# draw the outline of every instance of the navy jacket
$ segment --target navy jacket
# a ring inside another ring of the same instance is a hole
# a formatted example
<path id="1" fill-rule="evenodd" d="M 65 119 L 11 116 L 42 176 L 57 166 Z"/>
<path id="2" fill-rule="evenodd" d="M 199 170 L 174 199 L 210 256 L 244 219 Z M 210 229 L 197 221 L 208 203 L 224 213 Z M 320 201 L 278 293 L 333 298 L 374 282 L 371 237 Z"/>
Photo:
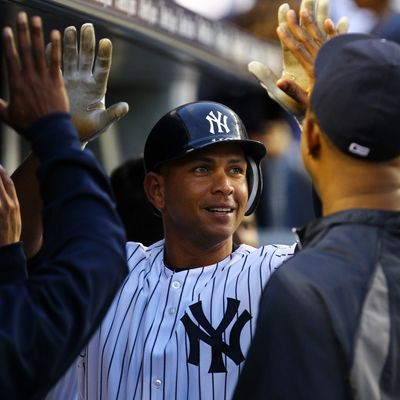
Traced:
<path id="1" fill-rule="evenodd" d="M 338 213 L 311 223 L 303 233 L 303 249 L 274 273 L 267 285 L 262 298 L 255 337 L 246 360 L 237 388 L 234 399 L 297 400 L 400 399 L 400 212 L 356 209 Z"/>
<path id="2" fill-rule="evenodd" d="M 77 356 L 97 327 L 126 275 L 125 235 L 111 199 L 108 181 L 89 151 L 81 151 L 79 141 L 68 114 L 61 113 L 51 115 L 35 123 L 25 135 L 31 142 L 33 151 L 41 161 L 38 176 L 43 203 L 44 244 L 41 253 L 40 261 L 34 270 L 28 275 L 21 243 L 0 247 L 0 399 L 23 399 L 42 398 L 61 376 Z"/>

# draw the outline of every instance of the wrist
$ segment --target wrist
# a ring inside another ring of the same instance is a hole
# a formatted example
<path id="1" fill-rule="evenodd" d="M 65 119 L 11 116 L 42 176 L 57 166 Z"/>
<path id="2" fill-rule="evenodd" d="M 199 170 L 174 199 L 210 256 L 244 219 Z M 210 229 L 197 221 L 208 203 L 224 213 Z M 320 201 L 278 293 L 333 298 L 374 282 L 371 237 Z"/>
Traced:
<path id="1" fill-rule="evenodd" d="M 53 113 L 36 121 L 24 132 L 24 136 L 29 140 L 30 140 L 33 152 L 42 160 L 53 155 L 58 149 L 60 151 L 67 147 L 80 149 L 80 143 L 76 131 L 71 122 L 70 113 Z"/>

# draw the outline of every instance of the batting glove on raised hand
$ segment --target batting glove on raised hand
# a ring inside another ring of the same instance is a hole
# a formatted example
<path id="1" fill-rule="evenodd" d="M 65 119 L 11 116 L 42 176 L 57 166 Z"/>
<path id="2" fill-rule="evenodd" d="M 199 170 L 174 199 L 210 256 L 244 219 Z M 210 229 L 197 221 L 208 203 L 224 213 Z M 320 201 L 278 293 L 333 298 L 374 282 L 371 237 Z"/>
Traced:
<path id="1" fill-rule="evenodd" d="M 308 14 L 307 18 L 301 19 L 300 23 L 291 21 L 291 27 L 288 26 L 288 13 L 290 9 L 289 5 L 285 3 L 280 6 L 278 12 L 278 28 L 283 32 L 290 32 L 295 23 L 299 31 L 306 34 L 300 40 L 304 43 L 308 44 L 314 48 L 313 56 L 315 56 L 320 45 L 332 36 L 346 32 L 348 28 L 347 18 L 341 18 L 336 27 L 332 27 L 332 23 L 329 17 L 329 0 L 302 0 L 300 8 L 300 15 L 306 10 Z M 249 71 L 258 79 L 262 87 L 267 90 L 269 96 L 300 121 L 304 115 L 305 106 L 304 101 L 299 101 L 299 97 L 292 97 L 288 95 L 276 85 L 278 78 L 268 65 L 253 60 L 248 66 Z M 302 91 L 308 93 L 310 86 L 310 71 L 305 69 L 293 52 L 293 48 L 289 48 L 279 35 L 282 50 L 283 66 L 281 78 L 279 80 L 288 80 L 292 82 Z M 306 20 L 306 24 L 302 23 Z"/>
<path id="2" fill-rule="evenodd" d="M 128 104 L 124 102 L 117 103 L 107 108 L 105 106 L 105 97 L 112 58 L 112 42 L 108 39 L 99 40 L 98 53 L 95 62 L 95 36 L 93 24 L 87 23 L 81 26 L 79 52 L 77 45 L 77 33 L 74 26 L 67 27 L 64 32 L 63 69 L 64 80 L 70 101 L 72 121 L 78 132 L 82 143 L 91 140 L 103 132 L 113 123 L 126 115 L 129 110 Z"/>

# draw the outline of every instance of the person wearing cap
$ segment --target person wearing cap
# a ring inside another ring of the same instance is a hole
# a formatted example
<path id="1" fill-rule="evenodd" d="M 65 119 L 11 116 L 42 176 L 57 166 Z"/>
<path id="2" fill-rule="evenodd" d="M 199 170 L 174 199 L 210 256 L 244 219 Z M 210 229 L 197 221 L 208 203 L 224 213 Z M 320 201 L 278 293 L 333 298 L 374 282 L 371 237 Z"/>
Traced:
<path id="1" fill-rule="evenodd" d="M 295 246 L 271 245 L 257 249 L 244 244 L 237 246 L 233 243 L 233 235 L 245 215 L 249 215 L 255 208 L 261 189 L 260 162 L 265 153 L 263 144 L 248 139 L 244 127 L 236 114 L 228 108 L 218 103 L 205 101 L 186 104 L 164 115 L 150 132 L 145 144 L 144 159 L 146 170 L 144 185 L 147 196 L 163 221 L 165 239 L 147 247 L 135 242 L 128 242 L 127 250 L 130 273 L 101 326 L 78 361 L 78 386 L 82 398 L 151 398 L 160 395 L 166 398 L 210 398 L 227 399 L 231 397 L 252 336 L 262 289 L 273 271 L 294 252 Z"/>
<path id="2" fill-rule="evenodd" d="M 311 76 L 314 82 L 302 127 L 302 158 L 321 200 L 323 217 L 307 225 L 299 234 L 302 249 L 276 272 L 269 281 L 262 296 L 256 332 L 234 396 L 235 400 L 247 398 L 256 399 L 400 399 L 400 285 L 400 136 L 397 131 L 400 121 L 400 46 L 393 42 L 360 34 L 349 34 L 336 37 L 324 44 L 318 53 Z M 292 29 L 293 36 L 287 43 L 302 64 L 306 64 L 303 52 L 307 52 L 306 36 Z M 291 40 L 297 41 L 298 46 L 292 46 Z"/>

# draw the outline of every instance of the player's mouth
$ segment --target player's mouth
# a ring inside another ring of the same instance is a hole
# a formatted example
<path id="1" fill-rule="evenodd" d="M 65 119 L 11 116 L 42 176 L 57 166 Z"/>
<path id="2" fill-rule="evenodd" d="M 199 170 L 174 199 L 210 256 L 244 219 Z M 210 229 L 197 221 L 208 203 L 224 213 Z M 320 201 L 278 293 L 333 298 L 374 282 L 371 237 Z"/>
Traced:
<path id="1" fill-rule="evenodd" d="M 219 213 L 228 214 L 233 212 L 234 210 L 234 208 L 226 207 L 209 207 L 211 208 L 207 208 L 206 207 L 207 211 L 214 213 Z"/>

